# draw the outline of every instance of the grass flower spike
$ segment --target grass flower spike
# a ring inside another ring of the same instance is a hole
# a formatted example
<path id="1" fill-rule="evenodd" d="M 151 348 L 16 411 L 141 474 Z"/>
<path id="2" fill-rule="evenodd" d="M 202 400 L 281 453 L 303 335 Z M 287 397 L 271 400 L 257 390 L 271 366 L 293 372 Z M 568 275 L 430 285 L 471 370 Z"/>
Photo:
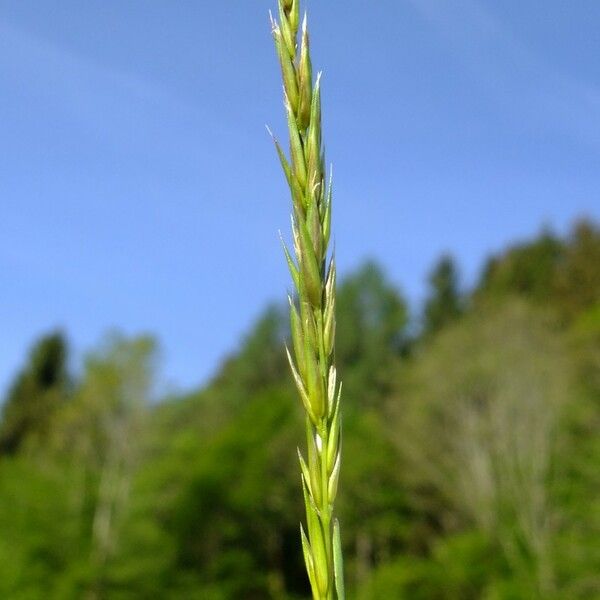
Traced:
<path id="1" fill-rule="evenodd" d="M 295 298 L 289 297 L 293 352 L 287 352 L 292 374 L 306 414 L 307 450 L 306 459 L 298 451 L 306 512 L 307 528 L 301 527 L 301 542 L 314 600 L 344 599 L 341 547 L 338 522 L 332 517 L 339 479 L 341 446 L 340 406 L 341 384 L 337 380 L 334 359 L 336 270 L 333 256 L 327 257 L 331 226 L 331 207 L 332 193 L 331 176 L 326 180 L 321 134 L 320 73 L 313 80 L 306 15 L 300 28 L 299 0 L 278 0 L 279 18 L 272 21 L 272 29 L 284 83 L 284 97 L 290 141 L 289 160 L 276 139 L 275 146 L 291 192 L 293 242 L 295 259 L 284 245 L 285 255 L 296 290 Z"/>

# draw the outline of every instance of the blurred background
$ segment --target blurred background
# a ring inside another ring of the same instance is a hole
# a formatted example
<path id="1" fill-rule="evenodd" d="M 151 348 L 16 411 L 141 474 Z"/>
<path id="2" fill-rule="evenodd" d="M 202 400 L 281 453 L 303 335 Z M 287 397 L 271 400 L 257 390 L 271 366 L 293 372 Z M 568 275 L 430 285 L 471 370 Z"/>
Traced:
<path id="1" fill-rule="evenodd" d="M 276 232 L 289 240 L 289 196 L 264 123 L 285 139 L 281 84 L 267 17 L 275 2 L 44 2 L 0 2 L 0 331 L 0 597 L 12 600 L 175 598 L 216 600 L 308 598 L 297 529 L 303 516 L 296 448 L 304 439 L 301 409 L 291 384 L 282 346 L 288 335 L 285 292 L 291 287 Z M 598 72 L 600 5 L 593 1 L 392 0 L 331 2 L 308 3 L 314 67 L 324 69 L 324 136 L 328 159 L 335 163 L 334 232 L 339 272 L 337 358 L 344 383 L 344 450 L 339 505 L 350 599 L 588 599 L 600 597 L 600 83 Z"/>

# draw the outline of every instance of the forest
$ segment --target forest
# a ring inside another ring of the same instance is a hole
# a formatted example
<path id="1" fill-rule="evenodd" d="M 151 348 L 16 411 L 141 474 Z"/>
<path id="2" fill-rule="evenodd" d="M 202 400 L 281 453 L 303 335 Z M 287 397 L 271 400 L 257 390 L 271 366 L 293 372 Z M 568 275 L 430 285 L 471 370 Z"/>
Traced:
<path id="1" fill-rule="evenodd" d="M 338 503 L 349 599 L 471 600 L 592 599 L 600 596 L 600 226 L 584 218 L 563 235 L 547 230 L 488 257 L 475 284 L 465 287 L 453 256 L 443 255 L 429 272 L 427 299 L 414 310 L 378 264 L 370 261 L 341 280 L 338 289 L 337 363 L 344 383 L 343 460 Z M 296 447 L 303 445 L 303 417 L 286 362 L 284 344 L 289 335 L 286 302 L 270 305 L 202 389 L 162 397 L 156 394 L 159 342 L 149 334 L 131 338 L 112 332 L 86 355 L 82 368 L 74 372 L 67 331 L 41 332 L 3 398 L 0 425 L 0 597 L 12 600 L 99 599 L 303 599 L 310 594 L 298 538 L 303 515 Z"/>

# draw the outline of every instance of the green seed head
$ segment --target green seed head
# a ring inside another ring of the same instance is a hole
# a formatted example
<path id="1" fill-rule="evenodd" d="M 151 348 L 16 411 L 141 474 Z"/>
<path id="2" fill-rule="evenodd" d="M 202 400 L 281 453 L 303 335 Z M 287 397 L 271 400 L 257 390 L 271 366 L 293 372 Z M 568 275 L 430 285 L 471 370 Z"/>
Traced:
<path id="1" fill-rule="evenodd" d="M 307 19 L 303 19 L 300 44 L 296 44 L 299 22 L 299 0 L 279 0 L 279 24 L 273 22 L 273 33 L 284 84 L 284 95 L 290 144 L 290 160 L 275 139 L 275 146 L 291 193 L 294 258 L 284 245 L 285 256 L 296 290 L 296 298 L 290 297 L 290 325 L 294 357 L 287 351 L 293 379 L 307 417 L 307 462 L 299 454 L 307 524 L 306 532 L 301 528 L 302 545 L 306 567 L 314 598 L 320 600 L 343 600 L 343 583 L 341 579 L 341 554 L 333 526 L 332 513 L 338 485 L 341 459 L 341 416 L 340 407 L 341 383 L 338 383 L 334 363 L 335 311 L 335 264 L 332 256 L 326 270 L 331 224 L 332 186 L 330 177 L 326 187 L 322 146 L 320 72 L 313 83 Z"/>

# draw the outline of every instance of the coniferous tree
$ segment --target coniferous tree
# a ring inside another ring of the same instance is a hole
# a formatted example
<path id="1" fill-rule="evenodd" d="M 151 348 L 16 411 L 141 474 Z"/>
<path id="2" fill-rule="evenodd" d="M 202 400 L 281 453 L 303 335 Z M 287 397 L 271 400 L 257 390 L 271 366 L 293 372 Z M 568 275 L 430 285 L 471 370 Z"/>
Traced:
<path id="1" fill-rule="evenodd" d="M 587 310 L 600 306 L 600 270 L 598 266 L 600 262 L 600 227 L 588 220 L 582 220 L 575 224 L 567 242 L 567 246 L 563 260 L 557 269 L 556 278 L 556 286 L 557 298 L 561 312 L 567 319 L 571 319 Z"/>
<path id="2" fill-rule="evenodd" d="M 459 288 L 459 276 L 457 267 L 453 258 L 449 255 L 445 255 L 438 262 L 430 274 L 428 279 L 430 291 L 424 310 L 424 330 L 426 334 L 435 333 L 460 316 L 463 312 L 463 301 Z"/>
<path id="3" fill-rule="evenodd" d="M 60 332 L 54 332 L 43 337 L 34 345 L 25 368 L 18 374 L 9 390 L 3 409 L 2 420 L 0 424 L 0 452 L 10 454 L 16 452 L 31 435 L 42 436 L 48 432 L 51 420 L 57 408 L 63 404 L 68 394 L 69 380 L 67 369 L 67 358 L 68 352 L 66 340 Z"/>
<path id="4" fill-rule="evenodd" d="M 391 381 L 388 375 L 393 371 L 392 366 L 395 360 L 408 351 L 407 325 L 408 321 L 408 309 L 405 300 L 376 263 L 368 262 L 340 285 L 337 295 L 337 311 L 339 327 L 336 336 L 336 358 L 346 383 L 347 407 L 351 407 L 355 402 L 360 402 L 362 406 L 378 404 L 389 389 Z"/>

